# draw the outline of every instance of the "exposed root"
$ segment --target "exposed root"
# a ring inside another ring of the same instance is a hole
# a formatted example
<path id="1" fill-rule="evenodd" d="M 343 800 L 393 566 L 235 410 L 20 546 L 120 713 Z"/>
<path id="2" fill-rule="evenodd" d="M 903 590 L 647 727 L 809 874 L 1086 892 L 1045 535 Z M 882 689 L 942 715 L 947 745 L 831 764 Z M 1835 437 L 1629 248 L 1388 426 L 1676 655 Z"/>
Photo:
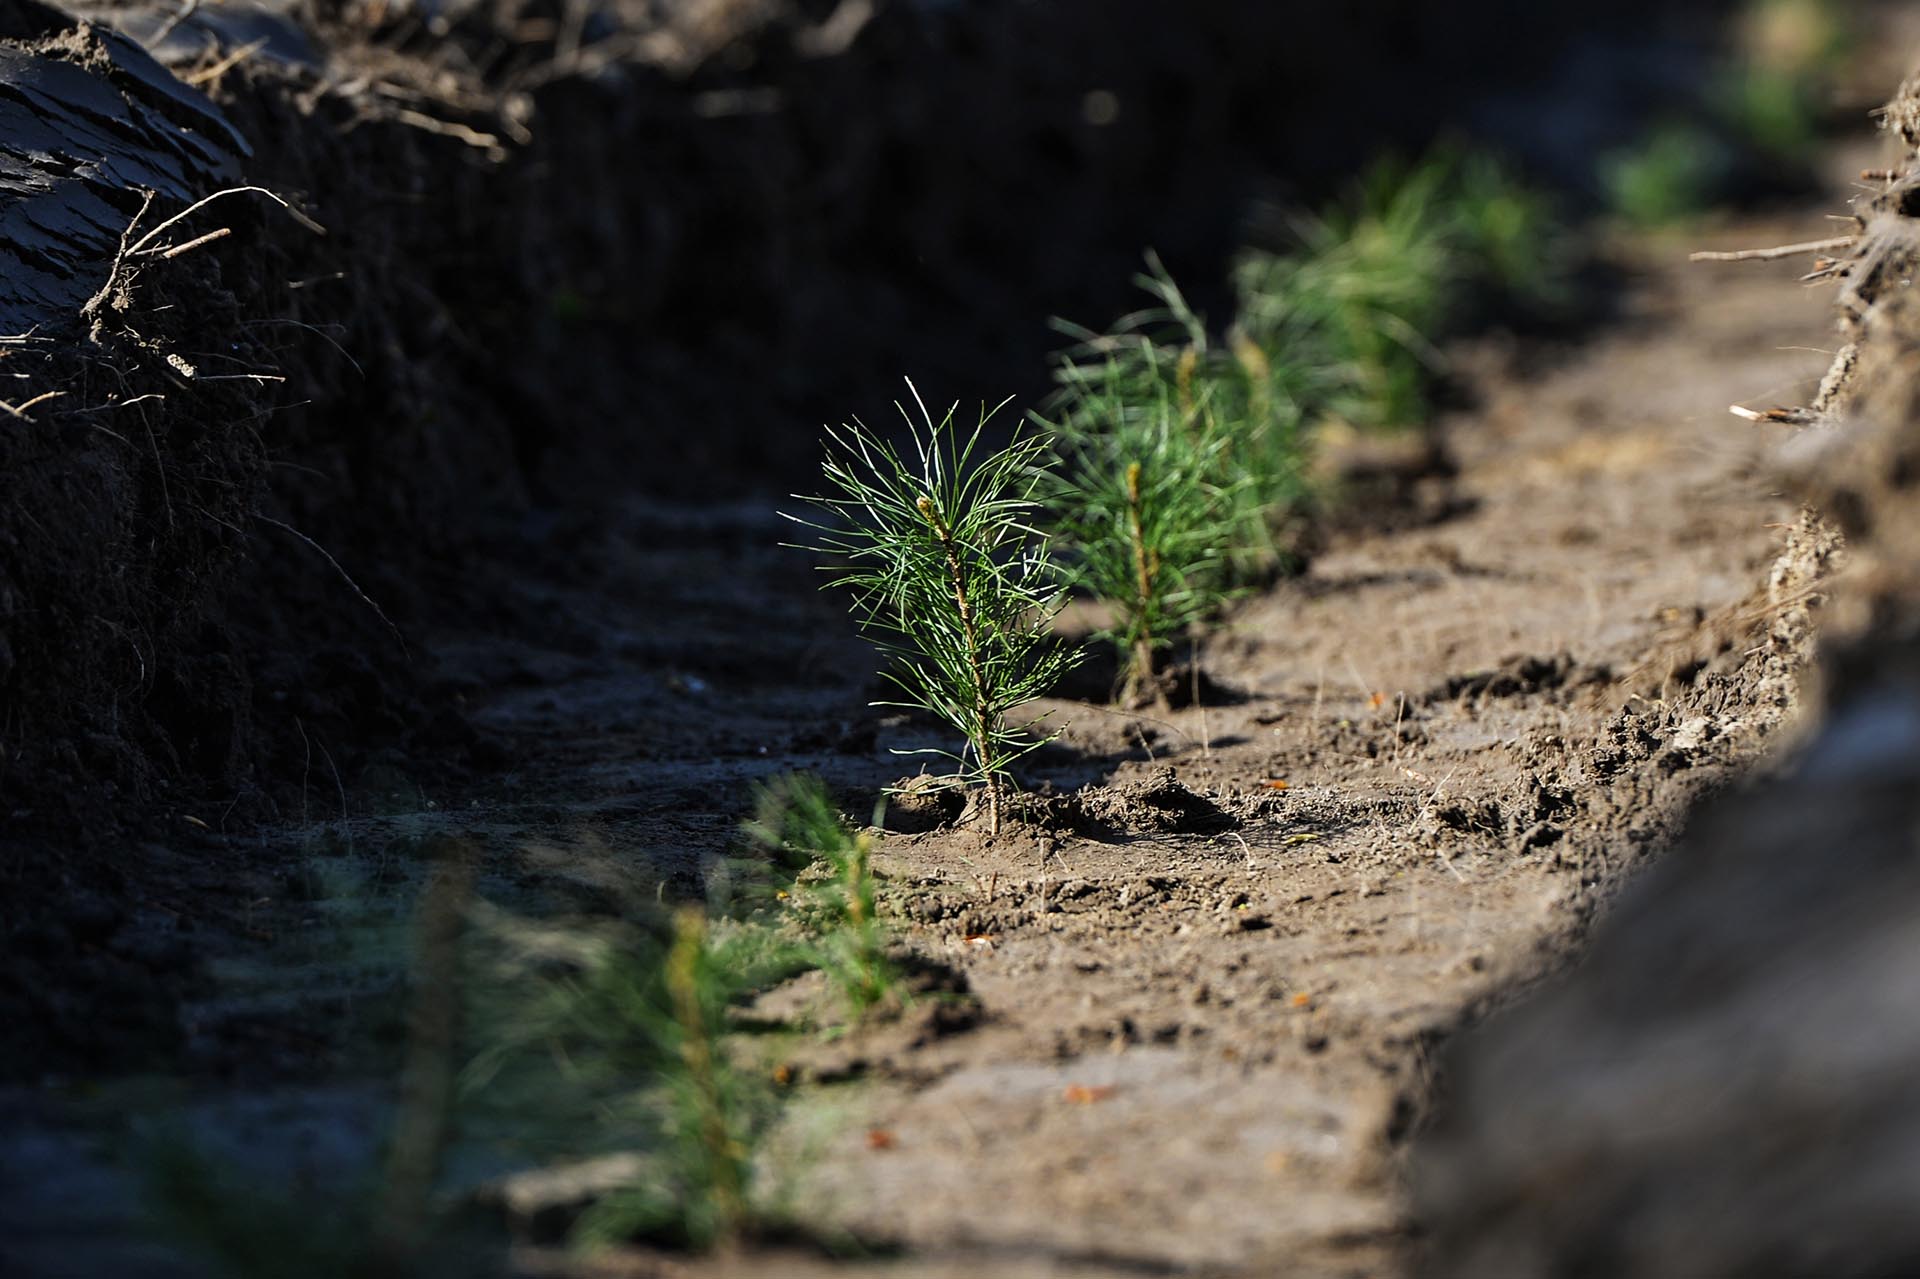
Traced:
<path id="1" fill-rule="evenodd" d="M 394 636 L 401 646 L 403 655 L 410 656 L 404 635 L 379 606 L 358 584 L 332 554 L 312 538 L 286 523 L 261 513 L 255 513 L 254 518 L 283 530 L 304 542 L 323 557 L 335 570 L 360 599 L 366 604 Z"/>

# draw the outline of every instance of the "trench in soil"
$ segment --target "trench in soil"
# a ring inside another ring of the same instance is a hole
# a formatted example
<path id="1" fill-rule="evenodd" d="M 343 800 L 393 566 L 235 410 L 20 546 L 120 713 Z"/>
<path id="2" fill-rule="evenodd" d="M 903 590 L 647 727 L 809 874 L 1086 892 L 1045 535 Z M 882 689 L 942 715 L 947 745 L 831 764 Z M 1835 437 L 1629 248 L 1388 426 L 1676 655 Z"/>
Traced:
<path id="1" fill-rule="evenodd" d="M 1682 244 L 1614 245 L 1630 281 L 1617 321 L 1575 347 L 1484 341 L 1454 353 L 1478 400 L 1439 427 L 1458 475 L 1428 481 L 1418 523 L 1341 537 L 1305 574 L 1243 604 L 1198 653 L 1212 695 L 1185 709 L 1134 715 L 1069 700 L 1046 704 L 1063 734 L 1027 771 L 1030 788 L 1094 796 L 1101 820 L 986 839 L 974 823 L 885 837 L 877 863 L 901 940 L 965 977 L 980 1015 L 959 1029 L 920 1017 L 790 1048 L 801 1084 L 772 1154 L 791 1169 L 801 1216 L 905 1248 L 886 1273 L 1110 1274 L 1392 1272 L 1407 1256 L 1397 1151 L 1428 1098 L 1431 1048 L 1454 1027 L 1561 968 L 1592 915 L 1671 834 L 1686 802 L 1765 758 L 1791 714 L 1794 660 L 1766 631 L 1779 609 L 1757 593 L 1797 513 L 1771 490 L 1763 437 L 1724 415 L 1730 401 L 1800 401 L 1821 369 L 1826 297 L 1794 289 L 1792 263 L 1686 268 Z M 138 1117 L 168 1114 L 206 1150 L 268 1184 L 339 1188 L 373 1169 L 392 1103 L 410 923 L 435 835 L 457 835 L 482 850 L 481 896 L 533 912 L 565 898 L 580 858 L 605 855 L 687 892 L 734 839 L 757 780 L 809 769 L 856 803 L 912 771 L 894 751 L 938 741 L 926 726 L 871 706 L 873 659 L 763 504 L 687 507 L 635 500 L 593 545 L 535 549 L 497 602 L 503 628 L 422 639 L 500 754 L 469 786 L 424 788 L 403 760 L 348 780 L 310 759 L 300 824 L 270 831 L 196 907 L 222 918 L 213 989 L 186 1010 L 188 1057 L 164 1078 L 67 1079 L 13 1093 L 0 1237 L 26 1273 L 200 1273 L 141 1227 L 127 1139 Z M 477 1121 L 463 1130 L 447 1160 L 448 1193 L 515 1168 L 521 1153 Z M 1726 226 L 1729 244 L 1794 240 L 1801 222 Z M 800 1255 L 760 1259 L 761 1273 L 808 1274 L 828 1263 Z M 184 853 L 220 823 L 211 811 L 176 841 Z"/>

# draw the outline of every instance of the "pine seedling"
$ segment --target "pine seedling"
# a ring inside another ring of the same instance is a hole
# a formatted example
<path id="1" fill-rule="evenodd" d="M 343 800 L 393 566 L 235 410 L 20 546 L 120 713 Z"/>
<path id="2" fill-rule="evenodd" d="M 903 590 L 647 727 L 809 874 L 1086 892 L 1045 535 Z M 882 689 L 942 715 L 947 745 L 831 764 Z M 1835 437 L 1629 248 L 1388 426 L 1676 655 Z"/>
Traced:
<path id="1" fill-rule="evenodd" d="M 1469 282 L 1480 295 L 1542 313 L 1564 308 L 1573 297 L 1571 246 L 1548 195 L 1523 183 L 1510 168 L 1486 152 L 1466 152 L 1453 160 L 1448 200 L 1456 238 L 1468 267 Z"/>
<path id="2" fill-rule="evenodd" d="M 1283 360 L 1274 360 L 1236 324 L 1227 331 L 1225 346 L 1213 343 L 1204 323 L 1155 254 L 1148 254 L 1148 270 L 1134 281 L 1159 304 L 1124 317 L 1106 334 L 1056 322 L 1076 343 L 1058 359 L 1054 376 L 1061 388 L 1047 407 L 1071 431 L 1099 432 L 1120 406 L 1153 405 L 1169 394 L 1185 428 L 1197 436 L 1218 435 L 1213 482 L 1232 499 L 1234 530 L 1222 546 L 1235 582 L 1259 581 L 1286 557 L 1275 532 L 1280 521 L 1309 497 L 1303 423 L 1306 408 L 1324 395 L 1331 371 L 1313 361 L 1306 346 L 1294 346 Z"/>
<path id="3" fill-rule="evenodd" d="M 1363 427 L 1394 428 L 1415 424 L 1427 413 L 1429 385 L 1442 362 L 1434 343 L 1476 298 L 1488 295 L 1534 308 L 1556 306 L 1566 298 L 1565 247 L 1548 203 L 1491 157 L 1442 146 L 1413 164 L 1387 160 L 1372 167 L 1352 193 L 1317 216 L 1289 217 L 1287 248 L 1245 252 L 1234 268 L 1240 327 L 1270 359 L 1334 372 L 1314 387 L 1308 416 L 1331 415 Z"/>
<path id="4" fill-rule="evenodd" d="M 925 710 L 965 736 L 967 751 L 921 750 L 901 753 L 940 755 L 955 766 L 946 783 L 983 788 L 993 834 L 1000 830 L 1004 794 L 1014 763 L 1052 737 L 1008 722 L 1013 710 L 1045 694 L 1081 654 L 1053 637 L 1050 624 L 1065 601 L 1062 580 L 1034 523 L 1046 471 L 1044 439 L 1020 435 L 998 452 L 982 446 L 982 433 L 993 411 L 984 411 L 971 433 L 956 428 L 953 408 L 936 423 L 909 382 L 920 421 L 903 409 L 912 443 L 905 453 L 858 422 L 829 432 L 824 473 L 832 491 L 807 500 L 826 517 L 816 522 L 789 515 L 817 535 L 808 549 L 823 557 L 831 586 L 849 589 L 857 622 L 891 660 L 886 675 L 905 700 L 877 703 Z"/>
<path id="5" fill-rule="evenodd" d="M 1051 495 L 1063 541 L 1071 548 L 1076 583 L 1113 605 L 1116 621 L 1099 635 L 1117 647 L 1124 666 L 1117 697 L 1130 704 L 1146 693 L 1165 701 L 1154 672 L 1157 654 L 1193 625 L 1213 617 L 1232 595 L 1227 551 L 1243 528 L 1234 482 L 1222 478 L 1221 462 L 1228 443 L 1204 403 L 1189 417 L 1173 403 L 1174 390 L 1164 385 L 1150 399 L 1142 399 L 1128 370 L 1114 363 L 1099 371 L 1082 368 L 1068 384 L 1072 408 L 1054 427 L 1054 446 L 1063 464 Z"/>
<path id="6" fill-rule="evenodd" d="M 1445 170 L 1435 163 L 1408 171 L 1384 163 L 1368 174 L 1357 196 L 1319 216 L 1294 218 L 1295 250 L 1283 253 L 1249 252 L 1235 270 L 1242 319 L 1251 337 L 1276 359 L 1309 343 L 1325 361 L 1341 370 L 1343 383 L 1328 397 L 1332 411 L 1362 427 L 1399 427 L 1419 420 L 1426 410 L 1426 386 L 1439 359 L 1432 343 L 1462 265 L 1442 205 Z"/>
<path id="7" fill-rule="evenodd" d="M 826 873 L 795 887 L 812 909 L 818 938 L 800 952 L 824 973 L 856 1016 L 884 1001 L 896 987 L 900 974 L 887 953 L 888 931 L 876 912 L 876 883 L 871 864 L 873 841 L 869 833 L 850 831 L 819 780 L 803 773 L 781 777 L 759 791 L 756 819 L 747 826 L 748 835 L 774 853 L 800 858 Z"/>
<path id="8" fill-rule="evenodd" d="M 726 1046 L 732 1007 L 792 970 L 791 957 L 770 946 L 765 929 L 710 923 L 701 907 L 685 905 L 667 919 L 597 930 L 559 929 L 501 918 L 492 927 L 505 952 L 500 974 L 510 982 L 531 982 L 531 994 L 507 1008 L 487 1050 L 470 1070 L 468 1086 L 529 1090 L 515 1109 L 524 1128 L 526 1105 L 537 1105 L 549 1121 L 591 1116 L 598 1141 L 639 1146 L 645 1153 L 640 1177 L 600 1198 L 575 1224 L 574 1241 L 590 1245 L 645 1238 L 698 1251 L 729 1246 L 762 1223 L 753 1188 L 755 1153 L 778 1112 L 765 1075 L 735 1063 Z"/>
<path id="9" fill-rule="evenodd" d="M 1738 156 L 1722 137 L 1702 123 L 1677 119 L 1659 121 L 1637 144 L 1600 157 L 1600 179 L 1611 209 L 1628 222 L 1645 228 L 1683 223 L 1704 213 L 1726 187 L 1734 173 Z"/>
<path id="10" fill-rule="evenodd" d="M 696 1247 L 737 1241 L 747 1224 L 755 1109 L 742 1094 L 744 1082 L 725 1057 L 721 1041 L 736 980 L 710 937 L 703 910 L 690 905 L 676 912 L 672 939 L 663 967 L 664 1006 L 650 1009 L 652 1024 L 641 1023 L 663 1053 L 672 1055 L 659 1077 L 667 1096 L 667 1138 L 680 1184 L 667 1199 Z M 586 1240 L 631 1234 L 635 1214 L 614 1202 L 583 1218 L 581 1229 Z M 648 1196 L 637 1203 L 641 1221 L 656 1214 L 662 1197 Z"/>
<path id="11" fill-rule="evenodd" d="M 663 1238 L 698 1251 L 733 1246 L 755 1225 L 752 1201 L 753 1154 L 772 1117 L 771 1097 L 759 1078 L 735 1068 L 722 1043 L 731 1005 L 750 990 L 728 945 L 715 939 L 703 909 L 687 905 L 676 911 L 664 949 L 634 965 L 616 963 L 598 974 L 597 995 L 608 1004 L 602 1030 L 621 1027 L 616 1052 L 653 1085 L 644 1102 L 656 1123 L 659 1159 L 652 1176 L 602 1198 L 583 1214 L 575 1228 L 575 1239 L 588 1247 L 646 1237 Z"/>

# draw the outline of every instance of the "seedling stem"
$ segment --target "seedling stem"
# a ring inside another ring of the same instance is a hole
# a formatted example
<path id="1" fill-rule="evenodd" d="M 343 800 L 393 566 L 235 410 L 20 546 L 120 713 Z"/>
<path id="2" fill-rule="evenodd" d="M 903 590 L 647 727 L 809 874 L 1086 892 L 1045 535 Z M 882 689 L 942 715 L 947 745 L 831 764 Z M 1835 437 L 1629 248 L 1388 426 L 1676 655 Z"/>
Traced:
<path id="1" fill-rule="evenodd" d="M 686 907 L 676 915 L 674 936 L 664 976 L 674 1014 L 681 1027 L 680 1055 L 691 1085 L 701 1146 L 706 1152 L 711 1176 L 709 1191 L 714 1213 L 715 1237 L 723 1242 L 737 1239 L 747 1216 L 743 1171 L 747 1154 L 728 1126 L 729 1111 L 713 1056 L 715 1037 L 706 1023 L 700 987 L 700 970 L 706 945 L 707 922 L 699 907 Z"/>
<path id="2" fill-rule="evenodd" d="M 1142 683 L 1157 685 L 1153 678 L 1153 636 L 1151 619 L 1155 602 L 1154 585 L 1158 572 L 1158 555 L 1147 546 L 1142 517 L 1141 482 L 1142 465 L 1136 461 L 1129 464 L 1127 474 L 1130 531 L 1136 572 L 1138 629 L 1134 640 L 1132 661 L 1128 672 L 1126 698 L 1130 703 L 1138 694 Z M 1164 693 L 1159 693 L 1157 700 L 1164 703 Z"/>
<path id="3" fill-rule="evenodd" d="M 973 747 L 984 768 L 992 745 L 990 706 L 980 659 L 980 648 L 971 604 L 968 598 L 964 573 L 948 526 L 930 497 L 923 495 L 918 498 L 917 508 L 934 530 L 940 541 L 948 570 L 951 589 L 963 628 L 967 659 L 974 697 Z M 988 770 L 984 782 L 988 800 L 990 833 L 996 836 L 1000 833 L 1000 780 L 997 773 Z"/>

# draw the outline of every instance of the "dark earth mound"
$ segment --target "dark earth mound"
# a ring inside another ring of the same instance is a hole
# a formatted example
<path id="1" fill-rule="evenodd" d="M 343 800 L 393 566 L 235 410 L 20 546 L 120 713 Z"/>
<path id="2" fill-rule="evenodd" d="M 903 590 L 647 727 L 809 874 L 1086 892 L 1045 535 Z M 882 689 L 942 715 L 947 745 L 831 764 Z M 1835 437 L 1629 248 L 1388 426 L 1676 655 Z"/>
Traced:
<path id="1" fill-rule="evenodd" d="M 1778 772 L 1704 806 L 1677 848 L 1618 905 L 1574 977 L 1559 990 L 1467 1037 L 1450 1057 L 1448 1106 L 1417 1154 L 1418 1213 L 1431 1234 L 1428 1275 L 1859 1276 L 1911 1273 L 1920 1262 L 1920 1223 L 1911 1206 L 1920 1161 L 1920 869 L 1913 846 L 1920 801 L 1920 525 L 1912 492 L 1920 474 L 1920 313 L 1906 284 L 1920 255 L 1915 147 L 1920 145 L 1920 81 L 1910 81 L 1883 114 L 1908 154 L 1876 192 L 1858 199 L 1859 240 L 1814 273 L 1846 277 L 1839 304 L 1847 344 L 1808 416 L 1816 423 L 1794 444 L 1795 486 L 1845 535 L 1851 566 L 1837 587 L 1822 660 L 1823 728 Z M 1807 517 L 1803 551 L 1838 540 Z"/>

